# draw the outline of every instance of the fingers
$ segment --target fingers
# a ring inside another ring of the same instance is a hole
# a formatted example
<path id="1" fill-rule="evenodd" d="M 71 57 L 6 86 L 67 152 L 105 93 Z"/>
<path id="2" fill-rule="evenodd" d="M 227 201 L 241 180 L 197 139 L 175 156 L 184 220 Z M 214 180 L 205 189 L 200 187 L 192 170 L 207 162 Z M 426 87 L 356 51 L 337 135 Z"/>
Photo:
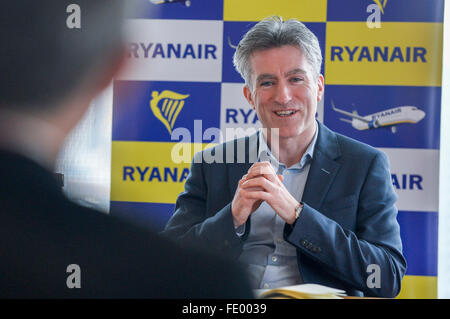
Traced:
<path id="1" fill-rule="evenodd" d="M 273 182 L 264 177 L 261 176 L 250 179 L 247 179 L 246 181 L 241 184 L 241 188 L 247 190 L 247 191 L 254 190 L 264 190 L 268 192 L 274 192 L 276 189 L 276 185 L 273 184 Z"/>
<path id="2" fill-rule="evenodd" d="M 279 184 L 279 182 L 283 180 L 282 178 L 278 177 L 277 179 L 277 175 L 271 164 L 267 161 L 263 161 L 265 162 L 258 162 L 252 165 L 249 170 L 246 177 L 247 179 L 251 179 L 259 176 L 263 176 L 272 182 L 272 183 Z"/>
<path id="3" fill-rule="evenodd" d="M 238 183 L 238 187 L 233 198 L 231 210 L 235 227 L 239 226 L 246 222 L 250 214 L 252 214 L 261 204 L 264 201 L 252 195 L 249 198 L 248 194 L 255 191 L 260 192 L 264 192 L 264 189 L 260 187 L 250 187 L 247 185 L 245 185 L 248 176 L 245 174 Z M 260 178 L 264 179 L 263 177 Z"/>
<path id="4" fill-rule="evenodd" d="M 246 174 L 239 180 L 238 185 L 239 188 L 247 179 L 247 176 L 249 175 Z"/>
<path id="5" fill-rule="evenodd" d="M 249 192 L 245 192 L 245 197 L 249 199 L 264 201 L 268 202 L 269 204 L 270 200 L 271 202 L 272 196 L 270 193 L 263 191 L 247 191 Z"/>
<path id="6" fill-rule="evenodd" d="M 257 162 L 252 165 L 249 170 L 247 174 L 249 179 L 250 178 L 251 178 L 258 175 L 271 174 L 276 174 L 276 173 L 269 161 L 264 161 L 262 162 Z"/>
<path id="7" fill-rule="evenodd" d="M 239 182 L 238 196 L 241 209 L 246 212 L 244 218 L 239 219 L 245 222 L 250 214 L 251 214 L 259 207 L 262 202 L 266 202 L 282 219 L 289 223 L 292 223 L 294 211 L 292 207 L 295 207 L 298 203 L 285 187 L 283 183 L 284 176 L 277 174 L 269 162 L 259 162 L 254 164 Z M 232 211 L 239 211 L 232 208 Z"/>

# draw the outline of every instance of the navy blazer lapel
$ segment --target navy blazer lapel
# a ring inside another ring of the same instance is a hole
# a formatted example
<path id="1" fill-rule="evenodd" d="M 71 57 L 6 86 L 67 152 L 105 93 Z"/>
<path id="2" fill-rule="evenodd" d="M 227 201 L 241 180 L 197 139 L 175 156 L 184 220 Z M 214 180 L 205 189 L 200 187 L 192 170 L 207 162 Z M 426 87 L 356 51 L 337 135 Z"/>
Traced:
<path id="1" fill-rule="evenodd" d="M 318 121 L 318 128 L 319 130 L 318 137 L 314 151 L 313 158 L 304 191 L 302 201 L 312 207 L 318 210 L 320 209 L 331 185 L 341 165 L 341 164 L 335 160 L 341 156 L 340 149 L 337 139 L 336 134 L 327 128 Z"/>

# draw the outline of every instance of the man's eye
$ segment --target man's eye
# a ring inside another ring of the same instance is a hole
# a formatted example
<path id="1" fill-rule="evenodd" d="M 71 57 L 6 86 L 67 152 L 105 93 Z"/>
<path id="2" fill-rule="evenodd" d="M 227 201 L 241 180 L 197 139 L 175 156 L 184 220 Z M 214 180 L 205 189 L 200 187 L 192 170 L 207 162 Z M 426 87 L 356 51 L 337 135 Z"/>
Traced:
<path id="1" fill-rule="evenodd" d="M 265 82 L 261 82 L 260 85 L 260 86 L 265 87 L 271 86 L 273 83 L 272 81 L 263 81 Z"/>
<path id="2" fill-rule="evenodd" d="M 295 78 L 291 78 L 291 82 L 297 83 L 298 82 L 303 82 L 304 80 L 303 78 L 299 77 L 293 77 Z"/>

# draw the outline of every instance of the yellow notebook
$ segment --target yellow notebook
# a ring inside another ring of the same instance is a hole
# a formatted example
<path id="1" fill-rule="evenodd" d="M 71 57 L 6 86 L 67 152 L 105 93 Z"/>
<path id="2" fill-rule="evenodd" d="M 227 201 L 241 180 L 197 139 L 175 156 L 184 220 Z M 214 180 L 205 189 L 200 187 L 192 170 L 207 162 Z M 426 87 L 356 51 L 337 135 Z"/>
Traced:
<path id="1" fill-rule="evenodd" d="M 296 285 L 277 288 L 271 289 L 259 289 L 254 291 L 256 298 L 279 299 L 342 299 L 342 296 L 346 296 L 345 291 L 321 285 L 315 284 L 299 284 L 301 285 Z"/>

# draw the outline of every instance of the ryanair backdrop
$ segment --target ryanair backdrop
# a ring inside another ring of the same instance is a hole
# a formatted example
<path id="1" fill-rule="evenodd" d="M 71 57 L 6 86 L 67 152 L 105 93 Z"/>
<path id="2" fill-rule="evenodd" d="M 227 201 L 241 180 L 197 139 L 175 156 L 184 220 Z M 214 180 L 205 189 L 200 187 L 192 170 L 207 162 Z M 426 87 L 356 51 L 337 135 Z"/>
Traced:
<path id="1" fill-rule="evenodd" d="M 383 28 L 368 28 L 367 22 L 327 22 L 327 29 L 325 69 L 326 84 L 367 85 L 393 85 L 416 86 L 441 86 L 441 80 L 440 73 L 442 69 L 442 23 L 415 23 L 383 22 Z"/>
<path id="2" fill-rule="evenodd" d="M 215 83 L 157 82 L 139 81 L 115 81 L 114 86 L 111 181 L 111 199 L 114 203 L 110 211 L 114 214 L 118 206 L 116 202 L 149 202 L 163 204 L 173 204 L 182 190 L 189 171 L 190 162 L 194 153 L 201 150 L 204 144 L 214 142 L 211 138 L 205 139 L 203 127 L 219 127 L 220 121 L 219 107 L 220 99 L 220 84 Z M 147 216 L 152 220 L 156 219 L 162 227 L 170 216 L 166 213 L 158 218 L 154 216 Z M 166 206 L 165 211 L 169 212 L 172 208 Z M 156 212 L 149 207 L 149 211 Z"/>
<path id="3" fill-rule="evenodd" d="M 201 120 L 202 127 L 219 127 L 220 121 L 220 92 L 221 88 L 220 83 L 143 81 L 116 81 L 114 85 L 113 110 L 113 123 L 112 140 L 117 141 L 147 141 L 172 142 L 178 139 L 173 133 L 176 128 L 182 128 L 194 133 L 194 128 L 201 124 L 195 125 L 195 120 Z M 196 142 L 202 142 L 202 134 L 195 134 Z"/>
<path id="4" fill-rule="evenodd" d="M 325 99 L 324 117 L 326 125 L 332 129 L 376 147 L 425 148 L 438 149 L 440 136 L 440 115 L 441 91 L 440 87 L 371 86 L 341 85 L 327 85 Z"/>
<path id="5" fill-rule="evenodd" d="M 128 50 L 129 68 L 114 82 L 110 213 L 160 231 L 172 214 L 177 196 L 183 191 L 193 153 L 234 136 L 226 136 L 226 128 L 241 129 L 240 134 L 249 135 L 261 126 L 258 117 L 242 95 L 243 80 L 234 69 L 232 59 L 236 46 L 245 32 L 261 19 L 271 15 L 280 15 L 285 19 L 296 18 L 305 23 L 318 37 L 324 58 L 322 68 L 325 79 L 325 94 L 318 108 L 317 118 L 333 130 L 376 147 L 385 152 L 389 158 L 393 186 L 398 196 L 397 206 L 403 249 L 408 265 L 399 298 L 437 298 L 438 203 L 442 53 L 442 40 L 444 1 L 438 0 L 234 0 L 129 0 L 141 5 L 141 10 L 129 14 L 127 29 L 129 36 Z"/>
<path id="6" fill-rule="evenodd" d="M 222 65 L 222 37 L 217 37 L 223 33 L 223 22 L 212 20 L 175 20 L 129 19 L 126 26 L 129 36 L 128 51 L 129 67 L 120 76 L 121 80 L 191 81 L 210 82 L 220 82 Z"/>

